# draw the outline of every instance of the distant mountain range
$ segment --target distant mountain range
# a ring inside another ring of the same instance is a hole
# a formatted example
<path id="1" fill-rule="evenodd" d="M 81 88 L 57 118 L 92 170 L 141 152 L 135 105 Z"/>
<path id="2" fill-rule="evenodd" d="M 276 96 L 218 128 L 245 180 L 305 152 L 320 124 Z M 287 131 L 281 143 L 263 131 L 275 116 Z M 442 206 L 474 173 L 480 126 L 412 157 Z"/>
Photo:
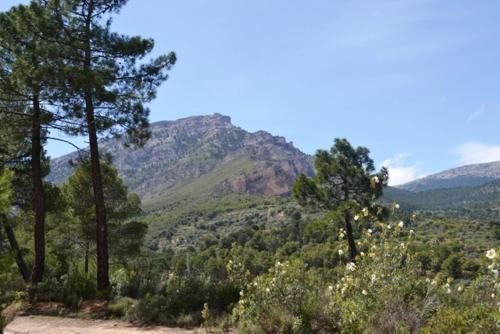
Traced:
<path id="1" fill-rule="evenodd" d="M 313 174 L 312 157 L 300 151 L 282 137 L 272 135 L 264 131 L 250 133 L 232 124 L 230 117 L 217 114 L 207 116 L 197 116 L 171 121 L 156 122 L 151 124 L 152 137 L 143 148 L 128 148 L 122 145 L 122 140 L 118 139 L 105 140 L 100 143 L 101 151 L 111 153 L 115 165 L 131 191 L 138 193 L 146 204 L 158 204 L 176 199 L 195 196 L 233 193 L 270 196 L 288 194 L 296 177 L 300 173 Z M 68 161 L 78 158 L 77 152 L 52 160 L 49 180 L 56 183 L 62 183 L 73 171 Z"/>
<path id="2" fill-rule="evenodd" d="M 299 173 L 313 174 L 313 157 L 300 151 L 282 137 L 272 135 L 264 131 L 251 133 L 232 124 L 230 117 L 218 114 L 206 116 L 195 116 L 172 121 L 164 121 L 151 124 L 152 137 L 143 148 L 126 148 L 121 139 L 103 140 L 100 144 L 102 152 L 112 153 L 114 164 L 130 189 L 140 195 L 145 205 L 151 207 L 160 207 L 188 199 L 195 199 L 200 202 L 230 194 L 238 194 L 254 196 L 281 196 L 289 194 L 295 179 Z M 390 187 L 385 192 L 384 201 L 397 201 L 408 208 L 421 209 L 447 209 L 482 204 L 500 206 L 500 161 L 459 167 L 428 176 L 394 188 Z M 60 184 L 73 172 L 69 161 L 78 158 L 77 152 L 52 160 L 49 180 Z"/>
<path id="3" fill-rule="evenodd" d="M 496 162 L 468 165 L 451 169 L 431 175 L 425 177 L 396 187 L 397 188 L 414 192 L 426 191 L 427 190 L 448 188 L 479 186 L 500 179 L 500 161 Z"/>

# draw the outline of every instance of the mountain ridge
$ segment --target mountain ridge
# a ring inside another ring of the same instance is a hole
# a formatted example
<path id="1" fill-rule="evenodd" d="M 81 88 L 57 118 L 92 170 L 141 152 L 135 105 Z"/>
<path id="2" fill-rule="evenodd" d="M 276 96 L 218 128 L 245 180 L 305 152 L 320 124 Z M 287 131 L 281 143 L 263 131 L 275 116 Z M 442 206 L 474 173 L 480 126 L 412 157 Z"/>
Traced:
<path id="1" fill-rule="evenodd" d="M 477 164 L 470 164 L 442 171 L 404 184 L 396 186 L 396 188 L 413 192 L 417 192 L 436 189 L 454 188 L 461 187 L 469 187 L 480 186 L 493 181 L 500 179 L 500 161 L 492 162 Z"/>
<path id="2" fill-rule="evenodd" d="M 185 197 L 191 194 L 208 193 L 233 193 L 278 196 L 288 194 L 296 176 L 300 173 L 313 174 L 312 157 L 302 152 L 281 136 L 274 136 L 265 131 L 249 132 L 232 124 L 231 117 L 219 114 L 187 117 L 173 121 L 153 122 L 150 127 L 152 138 L 141 148 L 127 148 L 123 146 L 123 139 L 107 139 L 100 142 L 101 152 L 112 153 L 113 162 L 131 191 L 138 193 L 145 202 L 160 202 L 164 199 L 171 199 L 177 195 Z M 73 172 L 69 162 L 78 158 L 78 153 L 74 152 L 51 161 L 51 173 L 47 179 L 52 182 L 60 184 Z"/>

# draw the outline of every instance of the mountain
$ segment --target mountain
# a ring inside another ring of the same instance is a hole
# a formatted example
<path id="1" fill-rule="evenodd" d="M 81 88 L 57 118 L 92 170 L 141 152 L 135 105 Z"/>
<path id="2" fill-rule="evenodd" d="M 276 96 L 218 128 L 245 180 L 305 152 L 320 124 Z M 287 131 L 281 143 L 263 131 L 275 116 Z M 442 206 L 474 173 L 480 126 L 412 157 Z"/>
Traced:
<path id="1" fill-rule="evenodd" d="M 435 189 L 448 188 L 465 187 L 478 186 L 483 185 L 492 181 L 500 179 L 500 161 L 495 162 L 469 165 L 451 169 L 435 174 L 398 186 L 397 188 L 413 192 L 417 192 Z"/>
<path id="2" fill-rule="evenodd" d="M 288 194 L 296 176 L 300 173 L 313 174 L 312 157 L 300 151 L 282 137 L 274 136 L 264 131 L 248 132 L 232 124 L 230 117 L 218 114 L 207 116 L 195 116 L 172 121 L 153 122 L 150 127 L 152 134 L 151 138 L 143 148 L 124 147 L 122 139 L 108 139 L 100 142 L 101 152 L 107 152 L 112 154 L 114 164 L 130 190 L 139 194 L 146 205 L 161 205 L 165 202 L 185 198 L 230 193 L 254 195 L 276 196 Z M 79 158 L 76 152 L 51 161 L 51 173 L 48 177 L 49 181 L 60 184 L 73 172 L 69 161 Z"/>
<path id="3" fill-rule="evenodd" d="M 416 209 L 454 209 L 462 207 L 468 207 L 476 205 L 487 205 L 495 204 L 500 207 L 500 180 L 496 180 L 485 184 L 477 186 L 465 186 L 450 188 L 445 188 L 426 190 L 416 192 L 390 187 L 387 188 L 384 193 L 384 199 L 387 201 L 396 201 L 404 206 Z"/>

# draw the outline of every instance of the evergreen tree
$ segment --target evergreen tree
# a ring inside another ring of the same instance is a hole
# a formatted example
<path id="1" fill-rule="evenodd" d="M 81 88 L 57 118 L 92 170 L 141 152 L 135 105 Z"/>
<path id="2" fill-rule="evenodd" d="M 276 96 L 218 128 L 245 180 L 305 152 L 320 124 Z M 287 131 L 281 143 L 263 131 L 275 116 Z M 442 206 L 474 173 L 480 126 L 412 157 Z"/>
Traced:
<path id="1" fill-rule="evenodd" d="M 119 176 L 117 171 L 108 161 L 101 162 L 101 167 L 103 179 L 103 186 L 107 217 L 109 221 L 110 239 L 110 254 L 118 259 L 126 257 L 128 260 L 139 252 L 147 228 L 144 223 L 127 220 L 141 212 L 141 203 L 139 197 L 135 194 L 129 194 L 128 189 Z M 62 187 L 62 192 L 73 217 L 77 220 L 78 225 L 76 233 L 82 244 L 84 255 L 84 262 L 85 274 L 89 269 L 89 251 L 95 243 L 94 225 L 95 219 L 95 204 L 94 193 L 92 189 L 90 161 L 84 160 Z"/>
<path id="2" fill-rule="evenodd" d="M 376 175 L 373 161 L 369 156 L 369 150 L 364 147 L 353 148 L 346 139 L 335 139 L 334 146 L 328 151 L 319 149 L 315 156 L 315 167 L 316 173 L 314 177 L 309 177 L 303 174 L 299 175 L 293 187 L 293 194 L 301 205 L 312 206 L 329 211 L 341 209 L 344 219 L 346 234 L 350 252 L 350 259 L 354 262 L 357 252 L 352 225 L 353 217 L 353 208 L 367 207 L 383 194 L 383 189 L 388 183 L 388 171 L 383 167 Z"/>
<path id="3" fill-rule="evenodd" d="M 54 99 L 56 88 L 57 57 L 55 57 L 57 50 L 46 39 L 56 39 L 57 34 L 46 9 L 34 2 L 29 6 L 18 6 L 5 13 L 0 13 L 0 99 L 2 103 L 0 107 L 1 114 L 5 115 L 9 114 L 28 119 L 31 122 L 29 136 L 31 147 L 30 163 L 31 167 L 32 205 L 35 219 L 34 230 L 34 241 L 35 259 L 32 272 L 32 283 L 35 287 L 42 280 L 45 266 L 45 234 L 44 187 L 43 178 L 45 170 L 43 165 L 44 155 L 43 145 L 46 139 L 46 130 L 45 125 L 53 121 L 53 115 L 49 110 L 50 101 Z"/>
<path id="4" fill-rule="evenodd" d="M 97 250 L 97 286 L 100 291 L 109 290 L 107 223 L 102 174 L 99 154 L 98 135 L 117 135 L 126 134 L 129 143 L 141 145 L 149 137 L 148 122 L 149 110 L 142 105 L 152 100 L 155 96 L 157 87 L 167 79 L 167 72 L 176 61 L 175 53 L 164 55 L 145 63 L 144 58 L 152 51 L 154 44 L 153 40 L 126 36 L 110 31 L 111 15 L 118 13 L 127 0 L 53 0 L 46 2 L 54 15 L 54 20 L 59 23 L 66 36 L 60 43 L 59 52 L 66 59 L 67 69 L 66 74 L 69 90 L 63 107 L 66 118 L 80 124 L 72 129 L 71 134 L 87 135 L 89 139 L 92 187 L 94 193 L 95 207 Z"/>

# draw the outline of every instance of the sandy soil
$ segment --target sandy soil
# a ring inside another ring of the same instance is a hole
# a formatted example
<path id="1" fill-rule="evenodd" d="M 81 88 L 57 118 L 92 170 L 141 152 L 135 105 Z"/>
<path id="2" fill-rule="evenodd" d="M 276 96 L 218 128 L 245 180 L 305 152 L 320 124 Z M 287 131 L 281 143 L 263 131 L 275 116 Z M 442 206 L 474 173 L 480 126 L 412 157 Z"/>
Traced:
<path id="1" fill-rule="evenodd" d="M 156 334 L 186 334 L 195 333 L 195 330 L 187 330 L 175 328 L 157 327 L 136 327 L 126 322 L 107 320 L 89 320 L 68 318 L 41 316 L 17 316 L 4 330 L 4 334 L 129 334 L 137 333 Z M 204 333 L 204 331 L 198 330 L 199 333 Z"/>

